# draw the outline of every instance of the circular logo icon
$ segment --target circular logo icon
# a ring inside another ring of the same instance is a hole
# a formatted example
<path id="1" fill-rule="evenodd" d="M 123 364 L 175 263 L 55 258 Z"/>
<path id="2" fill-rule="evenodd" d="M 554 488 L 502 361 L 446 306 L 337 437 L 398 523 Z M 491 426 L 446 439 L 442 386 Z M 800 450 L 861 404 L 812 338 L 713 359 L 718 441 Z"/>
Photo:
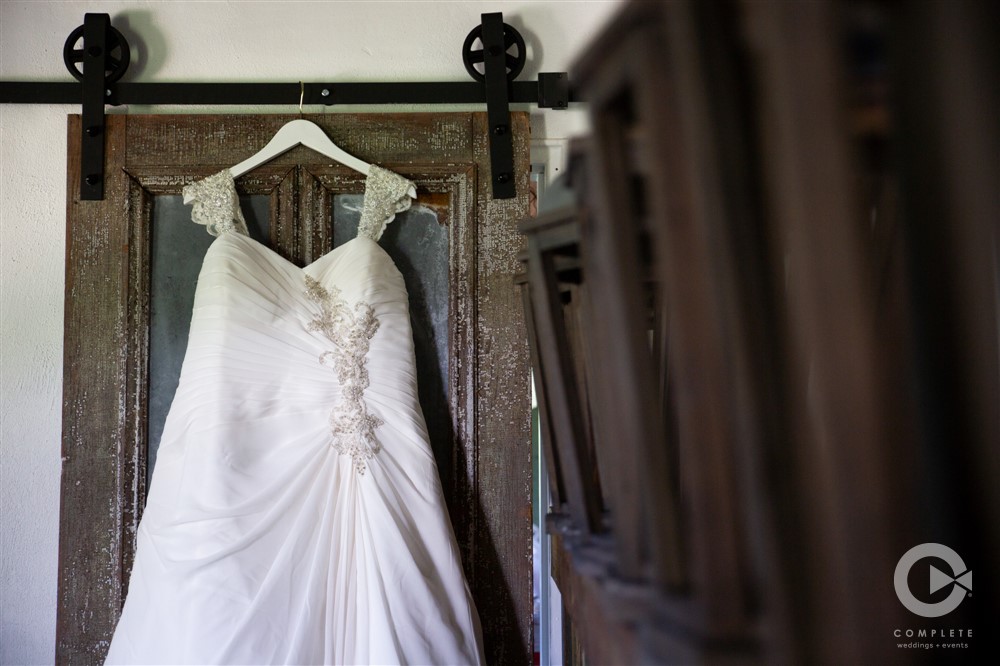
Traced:
<path id="1" fill-rule="evenodd" d="M 910 549 L 900 559 L 894 572 L 894 585 L 896 594 L 903 606 L 915 614 L 928 618 L 942 617 L 956 609 L 972 587 L 972 572 L 968 570 L 962 558 L 953 550 L 945 545 L 934 543 L 924 543 Z M 916 598 L 911 591 L 908 579 L 911 568 L 919 561 L 932 556 L 943 561 L 952 569 L 951 575 L 943 572 L 933 565 L 929 565 L 929 593 L 932 594 L 949 585 L 953 586 L 950 594 L 938 603 L 926 603 Z"/>

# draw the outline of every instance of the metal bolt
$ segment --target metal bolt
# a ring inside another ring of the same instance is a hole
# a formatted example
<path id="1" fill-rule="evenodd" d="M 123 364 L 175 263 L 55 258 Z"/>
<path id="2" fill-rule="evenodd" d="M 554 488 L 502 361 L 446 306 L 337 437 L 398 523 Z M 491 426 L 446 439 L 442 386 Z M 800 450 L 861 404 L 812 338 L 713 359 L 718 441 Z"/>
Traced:
<path id="1" fill-rule="evenodd" d="M 502 124 L 494 127 L 493 131 L 495 135 L 501 135 L 505 134 L 507 130 L 507 126 Z"/>
<path id="2" fill-rule="evenodd" d="M 112 92 L 110 89 L 106 89 L 105 93 L 106 97 L 110 97 L 112 93 Z"/>
<path id="3" fill-rule="evenodd" d="M 496 178 L 497 182 L 502 184 L 509 182 L 511 177 L 509 173 L 499 173 Z"/>
<path id="4" fill-rule="evenodd" d="M 96 174 L 90 174 L 86 176 L 85 181 L 87 184 L 92 186 L 97 184 L 101 181 L 101 177 Z"/>
<path id="5" fill-rule="evenodd" d="M 88 126 L 85 131 L 86 135 L 92 137 L 99 136 L 101 128 L 98 126 Z"/>
<path id="6" fill-rule="evenodd" d="M 325 89 L 325 88 L 321 90 L 321 96 L 326 97 L 330 95 L 330 93 L 329 89 Z"/>

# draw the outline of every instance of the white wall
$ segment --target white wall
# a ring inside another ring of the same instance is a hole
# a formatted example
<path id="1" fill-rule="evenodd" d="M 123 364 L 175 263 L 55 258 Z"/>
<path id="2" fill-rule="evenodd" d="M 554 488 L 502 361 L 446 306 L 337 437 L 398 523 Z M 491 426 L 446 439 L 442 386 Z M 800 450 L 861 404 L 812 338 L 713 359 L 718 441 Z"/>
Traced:
<path id="1" fill-rule="evenodd" d="M 67 34 L 83 22 L 84 12 L 107 12 L 132 45 L 132 62 L 125 81 L 468 81 L 459 56 L 463 40 L 482 12 L 504 11 L 505 20 L 519 29 L 528 43 L 529 62 L 520 78 L 532 78 L 540 71 L 564 71 L 614 10 L 619 0 L 577 1 L 289 2 L 22 1 L 0 0 L 0 81 L 69 80 L 60 54 Z M 0 664 L 51 663 L 54 652 L 59 496 L 64 266 L 66 115 L 79 112 L 79 107 L 50 105 L 0 105 L 0 594 Z M 532 113 L 533 137 L 541 139 L 563 138 L 585 128 L 582 111 Z M 113 112 L 144 113 L 187 112 L 293 112 L 296 106 L 263 109 L 134 107 Z M 393 111 L 449 109 L 392 107 Z M 320 107 L 307 107 L 306 112 L 324 112 Z"/>

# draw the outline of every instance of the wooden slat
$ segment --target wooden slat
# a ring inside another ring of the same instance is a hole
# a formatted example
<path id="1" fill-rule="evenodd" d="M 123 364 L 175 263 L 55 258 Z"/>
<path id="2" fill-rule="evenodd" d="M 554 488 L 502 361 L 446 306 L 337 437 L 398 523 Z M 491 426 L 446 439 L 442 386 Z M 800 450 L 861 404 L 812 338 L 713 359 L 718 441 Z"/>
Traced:
<path id="1" fill-rule="evenodd" d="M 148 417 L 150 288 L 151 272 L 150 256 L 151 230 L 147 222 L 152 216 L 153 196 L 133 178 L 129 178 L 128 218 L 129 242 L 128 319 L 126 327 L 128 339 L 127 348 L 128 362 L 124 395 L 129 416 L 127 424 L 129 430 L 123 440 L 120 454 L 122 463 L 124 496 L 121 559 L 121 579 L 122 600 L 128 594 L 128 574 L 132 568 L 138 536 L 137 529 L 143 511 L 147 489 Z"/>
<path id="2" fill-rule="evenodd" d="M 118 221 L 129 192 L 127 176 L 121 171 L 125 148 L 125 125 L 123 117 L 108 116 L 105 160 L 107 164 L 104 201 L 79 201 L 80 145 L 81 129 L 79 116 L 70 116 L 67 131 L 67 271 L 65 313 L 62 459 L 63 463 L 60 507 L 59 614 L 57 619 L 56 662 L 68 664 L 92 664 L 100 661 L 109 645 L 122 601 L 123 534 L 136 526 L 132 521 L 138 513 L 127 480 L 137 478 L 122 455 L 132 429 L 130 407 L 126 392 L 129 369 L 128 337 L 129 229 Z"/>
<path id="3" fill-rule="evenodd" d="M 675 414 L 681 493 L 686 499 L 684 554 L 692 591 L 705 615 L 702 630 L 706 635 L 723 635 L 740 641 L 753 631 L 754 619 L 749 615 L 756 573 L 749 555 L 744 507 L 754 497 L 739 466 L 744 447 L 755 438 L 753 418 L 744 411 L 739 395 L 746 394 L 746 357 L 736 285 L 734 246 L 729 237 L 726 182 L 721 177 L 720 125 L 712 121 L 708 84 L 711 78 L 702 41 L 710 29 L 699 25 L 693 3 L 676 3 L 665 7 L 657 27 L 636 35 L 636 48 L 644 55 L 633 78 L 635 112 L 650 137 L 650 151 L 657 156 L 649 165 L 646 185 L 649 235 L 654 246 L 656 282 L 667 328 L 665 332 Z M 661 559 L 659 580 L 671 580 L 674 564 Z M 665 55 L 672 65 L 667 69 L 659 64 Z M 651 448 L 651 453 L 666 453 L 665 447 Z M 658 463 L 669 471 L 670 459 Z"/>
<path id="4" fill-rule="evenodd" d="M 589 533 L 600 531 L 601 517 L 601 505 L 598 488 L 593 482 L 596 477 L 588 449 L 574 367 L 552 255 L 541 250 L 535 236 L 529 238 L 529 280 L 531 290 L 534 322 L 540 353 L 543 363 L 541 380 L 545 387 L 560 471 L 569 512 L 577 522 L 577 526 Z"/>
<path id="5" fill-rule="evenodd" d="M 606 530 L 604 510 L 605 504 L 594 438 L 590 400 L 593 377 L 586 363 L 586 342 L 588 321 L 585 317 L 586 310 L 584 288 L 576 283 L 566 284 L 561 282 L 560 289 L 564 301 L 562 311 L 569 355 L 573 365 L 574 388 L 579 409 L 579 417 L 584 445 L 584 455 L 587 462 L 585 473 L 589 475 L 587 482 L 592 496 L 587 500 L 594 503 L 595 517 L 595 531 L 602 532 Z M 565 273 L 561 274 L 557 265 L 556 270 L 557 279 L 562 280 Z M 578 278 L 580 271 L 577 269 L 571 273 L 574 279 Z"/>
<path id="6" fill-rule="evenodd" d="M 175 164 L 232 166 L 247 158 L 247 150 L 254 151 L 268 142 L 282 125 L 300 116 L 295 114 L 239 115 L 225 114 L 131 116 L 126 162 L 133 167 Z M 309 115 L 305 117 L 321 127 L 335 143 L 349 153 L 365 161 L 378 164 L 384 161 L 423 163 L 470 163 L 469 148 L 474 114 L 465 113 L 387 114 L 338 114 Z M 307 148 L 298 147 L 268 162 L 267 167 L 284 166 L 290 168 L 300 164 L 331 164 Z"/>
<path id="7" fill-rule="evenodd" d="M 298 191 L 302 184 L 298 168 L 289 168 L 270 194 L 269 201 L 270 218 L 269 231 L 272 248 L 286 259 L 298 265 L 304 265 L 305 252 L 301 242 L 303 237 L 298 206 Z"/>
<path id="8" fill-rule="evenodd" d="M 475 429 L 478 457 L 467 462 L 474 468 L 475 500 L 469 504 L 478 510 L 473 532 L 480 551 L 475 553 L 476 570 L 472 585 L 485 630 L 488 658 L 492 664 L 527 663 L 532 659 L 531 532 L 530 404 L 527 398 L 530 394 L 527 343 L 519 297 L 513 279 L 520 269 L 518 254 L 523 250 L 523 240 L 517 232 L 516 221 L 527 215 L 529 179 L 528 116 L 521 112 L 511 116 L 514 145 L 518 199 L 492 200 L 490 193 L 488 127 L 486 114 L 474 114 L 470 130 L 474 161 L 478 166 L 476 274 L 476 408 Z M 506 403 L 503 409 L 491 408 Z"/>
<path id="9" fill-rule="evenodd" d="M 609 51 L 602 69 L 588 73 L 589 79 L 581 79 L 581 88 L 592 105 L 594 128 L 591 153 L 587 156 L 588 182 L 601 185 L 588 188 L 592 211 L 582 228 L 581 249 L 592 312 L 602 314 L 594 323 L 595 356 L 592 363 L 601 378 L 595 385 L 597 400 L 607 417 L 597 419 L 600 442 L 615 449 L 615 467 L 604 474 L 619 547 L 619 568 L 624 577 L 641 578 L 647 558 L 653 562 L 660 585 L 680 587 L 685 581 L 679 529 L 679 509 L 667 483 L 669 471 L 663 422 L 656 397 L 656 382 L 648 349 L 644 275 L 636 225 L 644 213 L 633 199 L 631 170 L 624 147 L 632 113 L 628 99 L 640 73 L 641 57 L 649 55 L 630 47 Z M 656 78 L 645 82 L 655 85 Z"/>
<path id="10" fill-rule="evenodd" d="M 836 7 L 830 2 L 774 4 L 745 3 L 749 33 L 761 76 L 761 98 L 768 101 L 760 116 L 767 210 L 771 211 L 769 237 L 780 279 L 775 280 L 785 307 L 789 432 L 793 445 L 783 450 L 794 507 L 777 508 L 785 517 L 782 570 L 794 571 L 799 588 L 791 591 L 793 609 L 791 634 L 796 637 L 797 660 L 877 663 L 899 658 L 894 643 L 883 638 L 910 620 L 895 596 L 879 588 L 877 581 L 889 579 L 901 554 L 911 518 L 899 481 L 909 476 L 907 444 L 898 438 L 896 409 L 902 397 L 888 394 L 888 369 L 898 336 L 878 328 L 872 285 L 873 268 L 855 191 L 856 169 L 849 140 Z M 865 584 L 858 579 L 859 570 L 880 573 Z"/>
<path id="11" fill-rule="evenodd" d="M 550 497 L 539 499 L 544 505 L 549 501 L 558 509 L 563 506 L 565 494 L 561 471 L 561 466 L 554 443 L 555 439 L 548 396 L 543 379 L 545 368 L 538 344 L 533 312 L 534 307 L 527 274 L 516 277 L 517 283 L 521 285 L 522 300 L 532 365 L 535 372 L 533 379 L 539 412 L 539 438 L 549 480 Z"/>

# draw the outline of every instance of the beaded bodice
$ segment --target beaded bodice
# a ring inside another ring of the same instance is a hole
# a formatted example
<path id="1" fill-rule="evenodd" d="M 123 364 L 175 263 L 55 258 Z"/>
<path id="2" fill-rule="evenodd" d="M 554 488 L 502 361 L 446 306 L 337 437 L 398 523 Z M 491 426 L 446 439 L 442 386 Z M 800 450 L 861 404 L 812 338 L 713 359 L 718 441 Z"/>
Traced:
<path id="1" fill-rule="evenodd" d="M 304 272 L 302 289 L 313 310 L 305 314 L 302 324 L 307 331 L 321 335 L 326 350 L 317 357 L 320 364 L 331 368 L 340 386 L 340 399 L 334 404 L 329 416 L 330 444 L 337 452 L 352 459 L 355 471 L 361 476 L 366 472 L 367 464 L 381 449 L 375 432 L 384 421 L 373 413 L 364 399 L 364 394 L 370 383 L 367 359 L 371 341 L 380 327 L 372 305 L 360 299 L 349 305 L 336 284 L 325 285 Z M 214 237 L 232 233 L 249 236 L 231 173 L 226 170 L 189 185 L 183 189 L 185 203 L 193 203 L 192 220 L 205 226 Z M 416 189 L 412 182 L 390 171 L 373 165 L 367 177 L 358 236 L 377 241 L 397 213 L 408 210 Z"/>

